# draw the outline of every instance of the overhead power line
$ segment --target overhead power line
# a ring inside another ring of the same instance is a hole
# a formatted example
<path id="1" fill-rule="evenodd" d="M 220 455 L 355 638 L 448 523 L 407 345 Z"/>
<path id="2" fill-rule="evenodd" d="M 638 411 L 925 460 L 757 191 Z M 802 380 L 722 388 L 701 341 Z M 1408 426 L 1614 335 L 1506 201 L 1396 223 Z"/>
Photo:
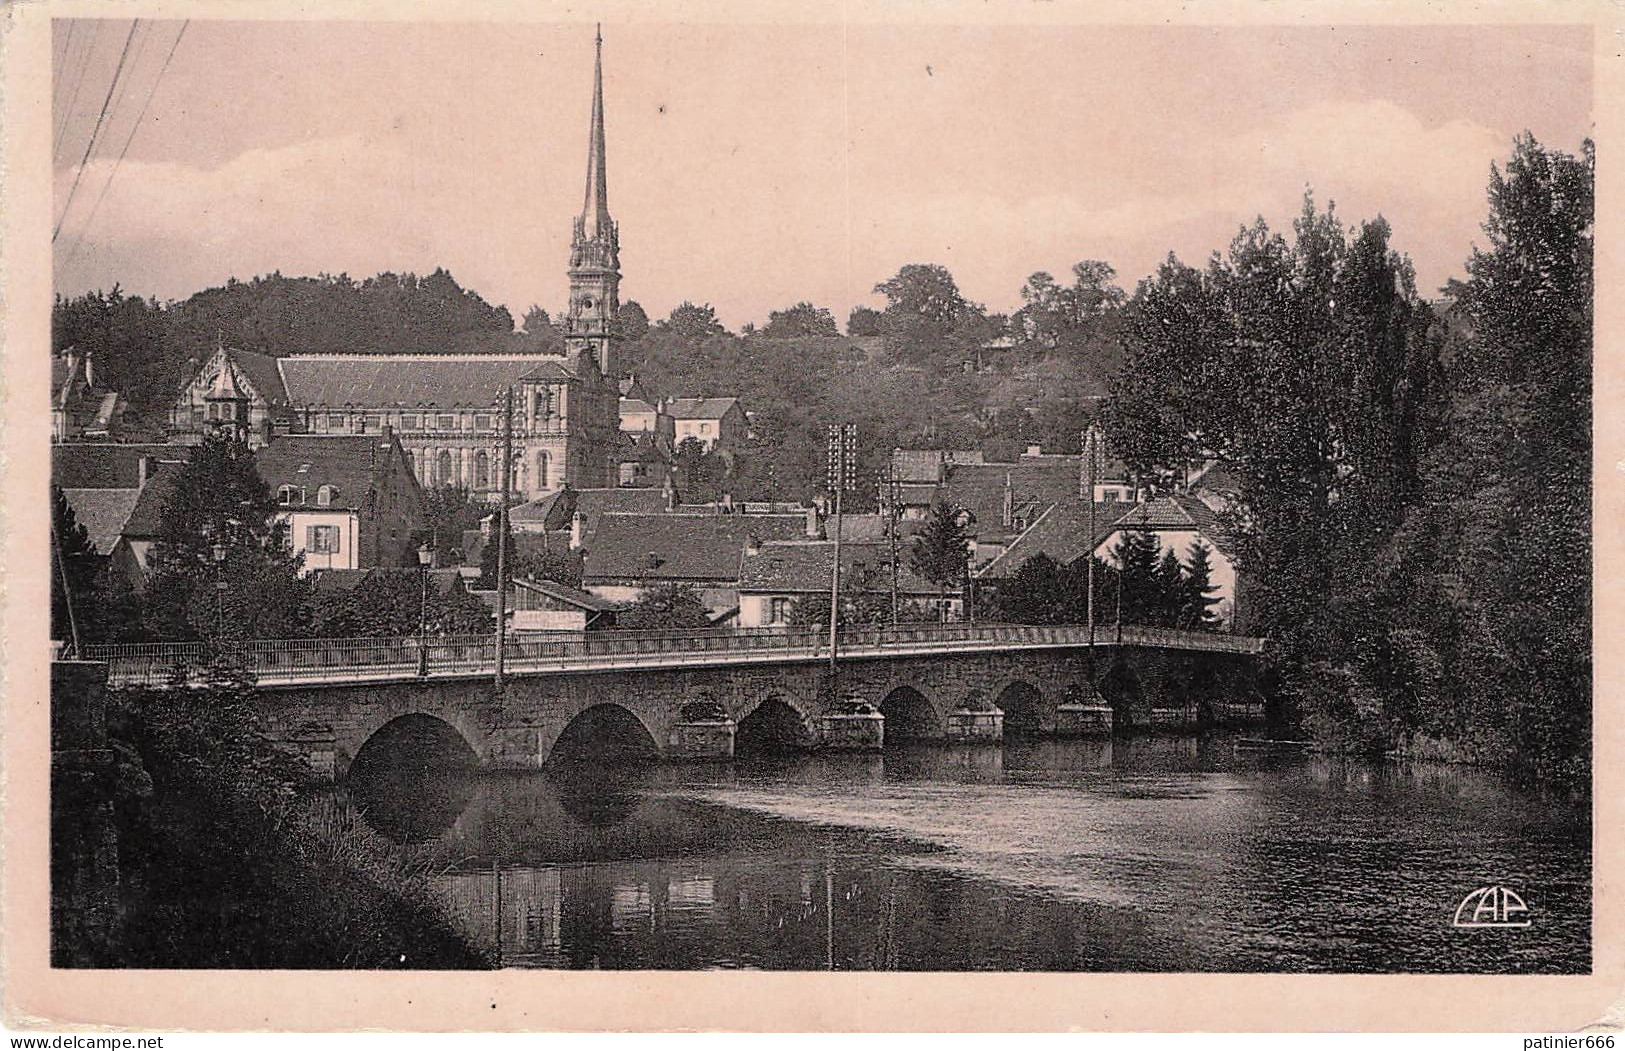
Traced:
<path id="1" fill-rule="evenodd" d="M 106 181 L 66 258 L 71 263 L 91 226 L 102 202 L 109 190 L 121 164 L 128 152 L 160 83 L 189 24 L 187 19 L 182 24 L 156 76 L 150 85 L 145 99 Z"/>
<path id="2" fill-rule="evenodd" d="M 69 192 L 63 211 L 54 228 L 52 240 L 54 245 L 69 212 L 92 151 L 97 141 L 99 133 L 113 99 L 114 93 L 122 73 L 140 19 L 132 23 L 106 96 L 92 131 L 91 136 Z"/>
<path id="3" fill-rule="evenodd" d="M 102 22 L 98 20 L 93 23 L 89 40 L 81 49 L 80 60 L 77 65 L 73 85 L 68 104 L 64 109 L 57 125 L 53 160 L 60 159 L 61 150 L 65 142 L 66 129 L 72 114 L 87 70 L 92 58 Z"/>
<path id="4" fill-rule="evenodd" d="M 53 70 L 52 94 L 54 99 L 59 91 L 61 79 L 66 66 L 68 57 L 71 53 L 74 33 L 78 22 L 70 19 L 61 52 L 57 57 Z"/>

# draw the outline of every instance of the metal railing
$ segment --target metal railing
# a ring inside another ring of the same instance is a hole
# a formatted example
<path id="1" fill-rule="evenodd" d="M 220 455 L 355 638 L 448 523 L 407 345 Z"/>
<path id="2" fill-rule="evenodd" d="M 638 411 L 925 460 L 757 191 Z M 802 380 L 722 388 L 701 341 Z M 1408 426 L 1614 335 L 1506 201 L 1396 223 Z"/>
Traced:
<path id="1" fill-rule="evenodd" d="M 251 640 L 222 643 L 164 643 L 87 646 L 83 658 L 108 662 L 111 683 L 156 685 L 192 678 L 217 659 L 242 669 L 266 685 L 477 675 L 494 671 L 495 641 L 491 635 L 418 638 Z M 506 671 L 516 675 L 626 667 L 650 668 L 817 659 L 828 655 L 828 632 L 817 626 L 669 631 L 605 631 L 564 634 L 510 634 L 506 641 Z M 1028 625 L 985 622 L 845 627 L 838 634 L 838 649 L 843 658 L 858 658 L 938 652 L 972 652 L 1038 648 L 1079 648 L 1089 644 L 1089 630 L 1083 625 Z M 1095 626 L 1097 646 L 1121 645 L 1244 654 L 1261 653 L 1265 639 L 1167 628 Z"/>

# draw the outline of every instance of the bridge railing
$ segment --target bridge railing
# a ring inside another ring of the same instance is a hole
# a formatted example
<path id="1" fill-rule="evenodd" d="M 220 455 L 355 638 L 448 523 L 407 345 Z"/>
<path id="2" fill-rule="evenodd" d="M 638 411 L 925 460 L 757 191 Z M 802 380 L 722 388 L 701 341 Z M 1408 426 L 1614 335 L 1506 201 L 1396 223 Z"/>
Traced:
<path id="1" fill-rule="evenodd" d="M 264 680 L 289 682 L 398 677 L 414 674 L 479 674 L 495 669 L 495 638 L 474 636 L 338 639 L 245 640 L 222 643 L 142 643 L 85 647 L 85 658 L 108 661 L 111 682 L 159 684 L 195 673 L 213 660 L 224 659 Z M 718 656 L 816 656 L 828 653 L 828 630 L 816 626 L 509 635 L 505 642 L 505 666 L 514 673 L 583 667 L 709 663 Z M 842 627 L 837 637 L 838 651 L 851 655 L 907 652 L 1088 645 L 1089 632 L 1086 626 L 962 623 Z M 1262 651 L 1264 639 L 1167 628 L 1096 625 L 1095 643 L 1253 654 Z"/>

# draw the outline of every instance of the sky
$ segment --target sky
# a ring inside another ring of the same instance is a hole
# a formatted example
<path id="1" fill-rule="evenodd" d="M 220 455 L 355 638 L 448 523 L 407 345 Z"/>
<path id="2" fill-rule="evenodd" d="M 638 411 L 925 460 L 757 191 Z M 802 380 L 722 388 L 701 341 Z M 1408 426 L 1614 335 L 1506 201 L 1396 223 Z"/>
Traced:
<path id="1" fill-rule="evenodd" d="M 1257 215 L 1283 228 L 1299 210 L 1306 187 L 1351 225 L 1381 212 L 1427 293 L 1460 273 L 1483 223 L 1488 172 L 1520 132 L 1572 153 L 1592 131 L 1591 29 L 1583 27 L 1306 27 L 663 24 L 644 22 L 603 26 L 610 210 L 621 227 L 623 294 L 659 318 L 681 301 L 710 302 L 728 327 L 765 322 L 769 311 L 809 299 L 844 320 L 853 304 L 884 305 L 872 287 L 910 262 L 947 265 L 968 297 L 1000 312 L 1019 308 L 1021 284 L 1038 269 L 1063 278 L 1079 259 L 1106 259 L 1129 291 L 1171 252 L 1198 264 Z M 179 22 L 80 21 L 55 23 L 55 290 L 66 295 L 113 286 L 166 300 L 253 275 L 450 270 L 460 283 L 519 316 L 534 303 L 556 313 L 564 303 L 571 217 L 581 209 L 591 97 L 593 26 L 542 24 L 190 21 L 165 65 Z M 88 164 L 80 168 L 127 39 L 130 46 Z"/>

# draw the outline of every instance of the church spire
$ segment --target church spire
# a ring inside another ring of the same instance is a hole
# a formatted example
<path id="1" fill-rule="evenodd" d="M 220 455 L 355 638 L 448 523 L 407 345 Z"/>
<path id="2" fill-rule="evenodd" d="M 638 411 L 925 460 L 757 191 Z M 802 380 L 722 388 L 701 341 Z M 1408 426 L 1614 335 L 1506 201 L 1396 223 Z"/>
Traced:
<path id="1" fill-rule="evenodd" d="M 605 163 L 605 140 L 603 110 L 602 38 L 600 25 L 595 35 L 595 71 L 586 184 L 582 217 L 582 233 L 587 238 L 596 238 L 608 232 L 611 222 L 607 201 L 607 183 Z"/>

